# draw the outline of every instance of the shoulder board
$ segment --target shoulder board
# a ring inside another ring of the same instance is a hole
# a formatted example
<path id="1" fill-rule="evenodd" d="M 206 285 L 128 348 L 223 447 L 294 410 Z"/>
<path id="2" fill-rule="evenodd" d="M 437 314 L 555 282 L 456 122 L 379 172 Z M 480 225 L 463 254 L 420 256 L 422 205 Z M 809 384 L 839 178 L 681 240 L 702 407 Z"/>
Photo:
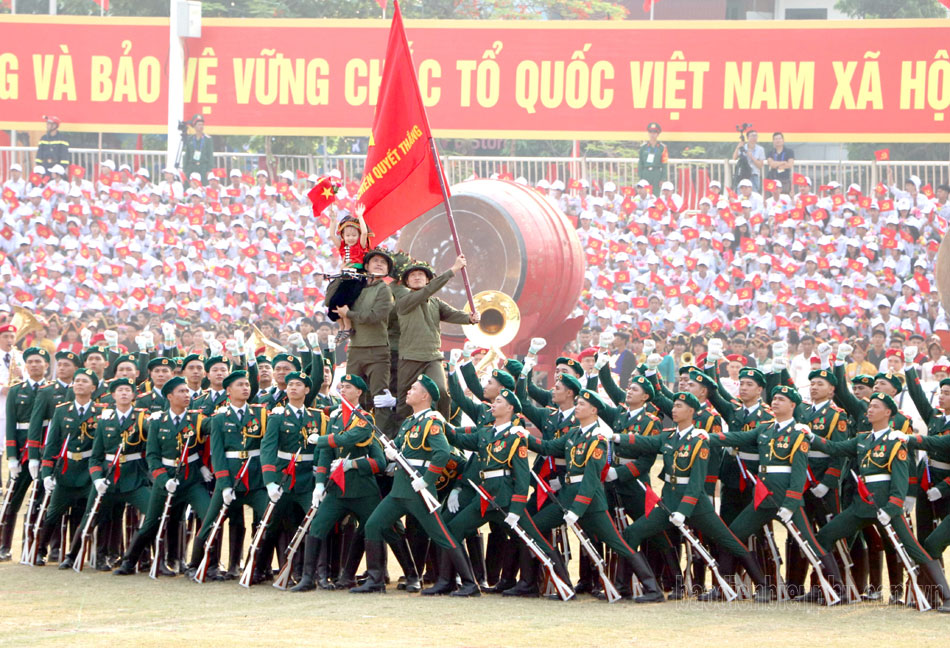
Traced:
<path id="1" fill-rule="evenodd" d="M 669 428 L 665 428 L 664 427 L 663 432 L 673 433 L 676 432 L 676 428 L 675 427 L 671 427 Z"/>
<path id="2" fill-rule="evenodd" d="M 284 413 L 284 408 L 281 406 L 277 406 L 271 410 L 271 415 L 280 415 Z"/>
<path id="3" fill-rule="evenodd" d="M 845 410 L 842 408 L 833 403 L 830 404 L 830 409 L 840 413 L 845 413 Z"/>
<path id="4" fill-rule="evenodd" d="M 111 408 L 106 408 L 101 412 L 100 417 L 101 419 L 106 420 L 112 417 L 114 410 L 110 409 Z"/>
<path id="5" fill-rule="evenodd" d="M 133 407 L 133 411 L 139 412 L 146 411 L 147 411 L 147 408 L 135 407 Z"/>
<path id="6" fill-rule="evenodd" d="M 701 430 L 695 430 L 695 428 L 692 434 L 693 438 L 698 438 L 702 440 L 707 440 L 708 436 L 705 431 Z"/>
<path id="7" fill-rule="evenodd" d="M 431 410 L 426 416 L 426 418 L 432 420 L 437 421 L 441 423 L 445 423 L 445 420 L 441 413 L 436 410 Z"/>
<path id="8" fill-rule="evenodd" d="M 212 413 L 212 415 L 216 415 L 221 413 L 225 411 L 226 409 L 226 405 L 219 405 Z"/>
<path id="9" fill-rule="evenodd" d="M 56 383 L 52 382 L 50 382 L 42 386 L 38 389 L 47 389 L 54 388 Z"/>
<path id="10" fill-rule="evenodd" d="M 644 411 L 645 415 L 650 419 L 654 421 L 659 421 L 660 419 L 658 416 L 652 413 L 645 410 Z"/>
<path id="11" fill-rule="evenodd" d="M 66 401 L 55 406 L 56 409 L 71 405 L 72 403 L 72 401 Z"/>
<path id="12" fill-rule="evenodd" d="M 153 413 L 149 416 L 148 420 L 152 421 L 157 420 L 162 416 L 163 412 L 159 411 Z"/>
<path id="13" fill-rule="evenodd" d="M 902 436 L 901 433 L 895 430 L 892 430 L 888 435 L 888 439 L 891 440 L 895 440 L 903 442 Z"/>
<path id="14" fill-rule="evenodd" d="M 248 407 L 253 408 L 261 409 L 265 407 L 264 404 L 256 403 L 248 403 Z"/>

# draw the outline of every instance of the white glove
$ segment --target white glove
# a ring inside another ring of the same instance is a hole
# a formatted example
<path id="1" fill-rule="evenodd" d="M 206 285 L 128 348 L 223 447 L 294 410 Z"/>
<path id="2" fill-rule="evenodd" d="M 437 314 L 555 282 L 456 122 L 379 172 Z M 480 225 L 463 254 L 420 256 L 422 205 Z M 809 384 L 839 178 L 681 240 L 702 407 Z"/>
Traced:
<path id="1" fill-rule="evenodd" d="M 328 337 L 327 342 L 327 347 L 329 351 L 334 351 L 336 347 L 336 340 L 335 336 L 330 336 Z"/>
<path id="2" fill-rule="evenodd" d="M 714 339 L 710 340 L 705 364 L 710 365 L 718 363 L 723 357 L 722 341 L 715 337 Z M 717 341 L 718 345 L 714 345 Z"/>
<path id="3" fill-rule="evenodd" d="M 511 528 L 515 528 L 518 524 L 520 516 L 514 513 L 509 512 L 506 516 L 504 520 L 505 524 L 506 524 Z"/>
<path id="4" fill-rule="evenodd" d="M 777 512 L 777 516 L 783 523 L 787 523 L 791 520 L 793 516 L 793 512 L 789 509 L 785 507 L 780 507 Z"/>
<path id="5" fill-rule="evenodd" d="M 455 348 L 450 350 L 449 357 L 449 361 L 450 367 L 454 370 L 462 356 L 462 350 Z"/>
<path id="6" fill-rule="evenodd" d="M 656 345 L 655 340 L 651 339 L 646 339 L 643 344 L 643 353 L 649 356 L 651 354 L 655 351 Z"/>
<path id="7" fill-rule="evenodd" d="M 877 513 L 877 520 L 883 525 L 888 525 L 892 517 L 882 509 L 879 509 Z"/>
<path id="8" fill-rule="evenodd" d="M 577 523 L 579 516 L 572 511 L 567 511 L 563 517 L 564 522 L 567 526 L 571 526 Z"/>
<path id="9" fill-rule="evenodd" d="M 608 349 L 612 343 L 614 339 L 614 334 L 611 332 L 603 332 L 599 337 L 599 345 L 601 349 Z"/>
<path id="10" fill-rule="evenodd" d="M 205 466 L 200 466 L 200 473 L 204 482 L 207 483 L 211 482 L 213 479 L 213 474 L 209 468 Z"/>
<path id="11" fill-rule="evenodd" d="M 213 332 L 209 331 L 205 331 L 202 335 L 202 338 L 206 346 L 210 347 L 213 340 L 215 340 L 215 336 Z"/>
<path id="12" fill-rule="evenodd" d="M 314 489 L 312 496 L 312 506 L 316 508 L 319 506 L 321 501 L 322 501 L 325 490 L 325 485 L 321 483 L 317 483 Z"/>
<path id="13" fill-rule="evenodd" d="M 460 507 L 459 496 L 460 498 L 461 488 L 454 488 L 450 493 L 447 499 L 447 508 L 450 513 L 457 513 Z"/>
<path id="14" fill-rule="evenodd" d="M 681 527 L 685 522 L 685 515 L 677 511 L 672 514 L 669 519 L 672 524 L 677 527 Z"/>
<path id="15" fill-rule="evenodd" d="M 896 430 L 892 430 L 891 433 L 892 434 L 897 438 L 906 443 L 906 442 L 909 437 L 907 434 Z"/>
<path id="16" fill-rule="evenodd" d="M 384 449 L 384 453 L 388 460 L 394 462 L 398 456 L 398 451 L 394 447 L 386 446 Z"/>
<path id="17" fill-rule="evenodd" d="M 294 332 L 289 335 L 288 340 L 288 344 L 299 349 L 305 349 L 306 345 L 302 334 L 298 332 Z"/>
<path id="18" fill-rule="evenodd" d="M 561 489 L 562 485 L 560 479 L 557 477 L 548 482 L 549 487 L 552 492 L 556 493 Z"/>
<path id="19" fill-rule="evenodd" d="M 171 346 L 175 344 L 175 325 L 170 322 L 164 322 L 161 324 L 161 328 L 166 346 Z"/>
<path id="20" fill-rule="evenodd" d="M 236 329 L 233 334 L 234 340 L 238 343 L 239 347 L 244 347 L 246 340 L 245 335 L 243 330 Z"/>
<path id="21" fill-rule="evenodd" d="M 527 439 L 530 435 L 527 429 L 520 425 L 516 425 L 511 427 L 510 432 L 518 436 L 523 439 Z"/>
<path id="22" fill-rule="evenodd" d="M 852 345 L 843 342 L 838 345 L 837 360 L 840 363 L 844 363 L 846 358 L 851 355 L 854 349 Z"/>
<path id="23" fill-rule="evenodd" d="M 247 361 L 249 366 L 255 364 L 256 364 L 256 356 L 255 352 L 256 350 L 253 342 L 248 339 L 243 346 L 244 355 Z"/>
<path id="24" fill-rule="evenodd" d="M 9 476 L 10 480 L 16 479 L 19 475 L 21 471 L 21 467 L 19 461 L 15 459 L 8 459 Z"/>
<path id="25" fill-rule="evenodd" d="M 312 332 L 307 334 L 307 341 L 311 348 L 315 349 L 319 349 L 319 338 L 318 333 Z"/>
<path id="26" fill-rule="evenodd" d="M 80 332 L 81 341 L 83 348 L 88 347 L 92 336 L 92 332 L 87 328 L 83 328 Z"/>
<path id="27" fill-rule="evenodd" d="M 104 332 L 104 340 L 109 348 L 117 347 L 118 342 L 118 332 L 109 330 Z"/>
<path id="28" fill-rule="evenodd" d="M 308 443 L 312 445 L 316 444 L 321 435 L 318 433 L 313 433 L 308 436 Z"/>
<path id="29" fill-rule="evenodd" d="M 779 341 L 772 344 L 773 358 L 782 357 L 786 357 L 788 349 L 788 343 L 785 341 Z"/>
<path id="30" fill-rule="evenodd" d="M 828 358 L 832 352 L 832 348 L 830 344 L 826 343 L 822 343 L 817 346 L 817 351 L 819 358 L 824 359 Z"/>
<path id="31" fill-rule="evenodd" d="M 209 345 L 210 354 L 213 356 L 218 356 L 222 354 L 224 348 L 220 341 L 216 339 L 212 339 Z"/>
<path id="32" fill-rule="evenodd" d="M 914 365 L 918 354 L 918 348 L 915 346 L 908 346 L 904 348 L 904 355 L 905 361 L 908 366 Z"/>
<path id="33" fill-rule="evenodd" d="M 397 403 L 397 399 L 391 394 L 389 389 L 385 389 L 382 393 L 374 397 L 373 401 L 376 408 L 390 408 L 395 407 Z"/>
<path id="34" fill-rule="evenodd" d="M 605 425 L 599 425 L 593 429 L 593 434 L 596 438 L 608 443 L 613 440 L 614 432 Z"/>
<path id="35" fill-rule="evenodd" d="M 605 352 L 600 352 L 597 356 L 594 366 L 598 372 L 599 370 L 609 363 L 609 354 Z"/>
<path id="36" fill-rule="evenodd" d="M 770 360 L 767 359 L 761 363 L 758 368 L 763 374 L 767 374 L 772 373 L 773 369 L 772 364 Z"/>
<path id="37" fill-rule="evenodd" d="M 773 357 L 772 366 L 772 370 L 776 373 L 788 368 L 787 358 L 783 357 Z"/>
<path id="38" fill-rule="evenodd" d="M 647 357 L 646 364 L 648 371 L 653 371 L 655 372 L 657 368 L 662 361 L 662 357 L 658 354 L 652 353 Z"/>
<path id="39" fill-rule="evenodd" d="M 819 483 L 811 488 L 810 491 L 815 497 L 820 498 L 824 497 L 829 491 L 828 486 L 822 483 Z"/>
<path id="40" fill-rule="evenodd" d="M 222 492 L 222 500 L 225 505 L 228 506 L 235 500 L 235 494 L 233 488 L 227 487 Z"/>
<path id="41" fill-rule="evenodd" d="M 28 467 L 29 473 L 32 479 L 35 480 L 38 478 L 40 466 L 40 461 L 36 459 L 30 459 L 28 463 Z"/>
<path id="42" fill-rule="evenodd" d="M 55 478 L 51 476 L 43 478 L 43 486 L 47 492 L 51 492 L 55 488 L 56 482 Z"/>
<path id="43" fill-rule="evenodd" d="M 466 341 L 463 346 L 462 351 L 462 358 L 466 361 L 470 359 L 472 354 L 478 347 L 474 342 L 467 340 Z"/>
<path id="44" fill-rule="evenodd" d="M 907 496 L 904 501 L 903 508 L 904 513 L 908 514 L 912 513 L 913 510 L 916 503 L 916 496 Z"/>
<path id="45" fill-rule="evenodd" d="M 935 487 L 930 487 L 926 492 L 926 496 L 930 502 L 936 501 L 942 497 L 942 493 L 939 489 Z"/>
<path id="46" fill-rule="evenodd" d="M 536 366 L 537 360 L 536 356 L 532 355 L 528 355 L 525 359 L 523 365 L 522 371 L 522 375 L 527 375 Z"/>
<path id="47" fill-rule="evenodd" d="M 232 340 L 227 340 L 225 343 L 225 347 L 230 355 L 233 357 L 239 355 L 240 350 L 241 350 L 236 341 Z"/>
<path id="48" fill-rule="evenodd" d="M 610 482 L 615 481 L 618 477 L 617 471 L 614 467 L 610 467 L 607 472 L 605 479 L 606 482 Z"/>
<path id="49" fill-rule="evenodd" d="M 140 351 L 146 351 L 147 343 L 145 337 L 141 335 L 134 336 L 134 341 L 136 345 Z"/>
<path id="50" fill-rule="evenodd" d="M 420 492 L 425 489 L 426 489 L 427 485 L 423 477 L 420 476 L 415 478 L 411 482 L 411 486 L 415 492 Z"/>
<path id="51" fill-rule="evenodd" d="M 177 479 L 172 478 L 167 481 L 165 486 L 167 493 L 175 493 L 179 483 Z"/>
<path id="52" fill-rule="evenodd" d="M 105 479 L 101 478 L 94 480 L 93 484 L 98 494 L 104 495 L 108 489 L 109 484 Z"/>
<path id="53" fill-rule="evenodd" d="M 530 339 L 529 350 L 529 355 L 535 355 L 541 351 L 546 345 L 546 339 L 538 337 Z"/>
<path id="54" fill-rule="evenodd" d="M 269 499 L 274 503 L 277 503 L 280 498 L 282 494 L 282 489 L 278 484 L 274 483 L 268 483 L 266 486 Z"/>
<path id="55" fill-rule="evenodd" d="M 142 334 L 145 340 L 145 348 L 148 350 L 155 348 L 154 334 L 150 331 L 146 330 Z"/>

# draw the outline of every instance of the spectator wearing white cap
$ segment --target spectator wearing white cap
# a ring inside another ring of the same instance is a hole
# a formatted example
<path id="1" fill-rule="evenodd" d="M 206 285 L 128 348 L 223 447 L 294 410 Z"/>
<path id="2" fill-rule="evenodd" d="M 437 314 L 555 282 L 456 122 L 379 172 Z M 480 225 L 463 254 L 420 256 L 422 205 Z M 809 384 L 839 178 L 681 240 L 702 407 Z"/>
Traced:
<path id="1" fill-rule="evenodd" d="M 756 191 L 752 180 L 744 179 L 738 183 L 738 193 L 741 201 L 749 200 L 750 206 L 750 210 L 751 214 L 760 213 L 764 210 L 764 202 L 761 194 Z"/>

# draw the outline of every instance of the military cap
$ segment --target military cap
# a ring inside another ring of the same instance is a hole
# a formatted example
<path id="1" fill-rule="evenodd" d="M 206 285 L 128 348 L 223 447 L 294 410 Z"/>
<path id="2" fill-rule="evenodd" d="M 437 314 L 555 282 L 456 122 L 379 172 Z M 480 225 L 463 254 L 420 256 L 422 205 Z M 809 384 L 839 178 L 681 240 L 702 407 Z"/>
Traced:
<path id="1" fill-rule="evenodd" d="M 273 364 L 271 359 L 267 355 L 261 354 L 256 356 L 256 361 L 258 365 L 266 364 L 271 365 Z"/>
<path id="2" fill-rule="evenodd" d="M 179 385 L 186 384 L 186 382 L 184 378 L 180 376 L 175 376 L 168 380 L 163 386 L 161 390 L 162 395 L 167 399 L 170 395 Z M 227 379 L 225 382 L 227 383 Z"/>
<path id="3" fill-rule="evenodd" d="M 948 386 L 950 386 L 950 377 L 942 379 L 939 383 L 939 387 Z"/>
<path id="4" fill-rule="evenodd" d="M 69 351 L 64 350 L 56 352 L 55 357 L 58 360 L 66 360 L 72 362 L 77 368 L 81 365 L 80 360 L 76 353 Z"/>
<path id="5" fill-rule="evenodd" d="M 235 370 L 230 373 L 223 379 L 222 384 L 225 389 L 226 389 L 235 381 L 243 378 L 247 378 L 247 370 Z"/>
<path id="6" fill-rule="evenodd" d="M 354 386 L 363 391 L 366 391 L 368 388 L 364 380 L 360 376 L 353 374 L 345 374 L 339 381 L 350 384 Z"/>
<path id="7" fill-rule="evenodd" d="M 764 375 L 760 370 L 754 368 L 744 367 L 738 373 L 740 379 L 745 378 L 753 380 L 762 387 L 766 387 L 766 379 Z"/>
<path id="8" fill-rule="evenodd" d="M 574 392 L 576 397 L 581 392 L 583 388 L 579 380 L 571 374 L 566 373 L 562 373 L 558 379 L 564 386 Z"/>
<path id="9" fill-rule="evenodd" d="M 428 376 L 424 374 L 420 374 L 416 380 L 423 386 L 430 396 L 433 404 L 437 402 L 440 398 L 440 391 L 438 385 Z"/>
<path id="10" fill-rule="evenodd" d="M 112 365 L 113 369 L 115 369 L 121 364 L 127 362 L 131 362 L 137 366 L 137 362 L 133 355 L 129 354 L 122 354 L 117 357 L 114 361 Z"/>
<path id="11" fill-rule="evenodd" d="M 205 357 L 200 354 L 193 353 L 188 355 L 183 358 L 180 365 L 182 369 L 186 368 L 189 363 L 196 361 L 200 362 L 204 366 Z"/>
<path id="12" fill-rule="evenodd" d="M 91 370 L 83 368 L 79 368 L 74 375 L 74 379 L 76 377 L 86 375 L 93 383 L 94 387 L 98 387 L 99 379 L 97 375 Z"/>
<path id="13" fill-rule="evenodd" d="M 204 360 L 204 367 L 206 372 L 209 372 L 212 367 L 217 364 L 221 363 L 226 365 L 230 364 L 227 359 L 220 355 L 218 356 L 211 356 Z"/>
<path id="14" fill-rule="evenodd" d="M 588 402 L 597 410 L 598 414 L 602 414 L 607 410 L 607 406 L 597 393 L 588 389 L 583 389 L 580 393 L 580 398 Z"/>
<path id="15" fill-rule="evenodd" d="M 885 380 L 893 386 L 897 393 L 901 392 L 903 388 L 903 385 L 898 375 L 890 373 L 878 373 L 874 378 L 875 382 L 879 380 Z"/>
<path id="16" fill-rule="evenodd" d="M 505 370 L 516 380 L 520 375 L 523 370 L 523 363 L 515 359 L 508 359 L 505 363 Z"/>
<path id="17" fill-rule="evenodd" d="M 173 370 L 177 367 L 175 361 L 170 358 L 164 357 L 157 357 L 149 361 L 146 368 L 150 371 L 155 368 L 160 367 L 167 367 Z"/>
<path id="18" fill-rule="evenodd" d="M 698 370 L 698 367 L 694 365 L 683 365 L 679 368 L 678 373 L 679 375 L 686 374 L 688 375 L 692 370 Z"/>
<path id="19" fill-rule="evenodd" d="M 882 392 L 876 392 L 871 395 L 870 400 L 877 400 L 881 401 L 884 405 L 888 407 L 893 415 L 899 412 L 898 408 L 895 402 L 891 396 L 886 394 Z"/>
<path id="20" fill-rule="evenodd" d="M 107 356 L 107 352 L 104 347 L 96 346 L 91 346 L 83 352 L 81 358 L 84 363 L 91 355 L 98 354 L 105 359 Z"/>
<path id="21" fill-rule="evenodd" d="M 638 375 L 636 376 L 631 376 L 629 385 L 631 386 L 635 385 L 642 389 L 651 401 L 655 396 L 655 390 L 651 382 L 644 375 Z"/>
<path id="22" fill-rule="evenodd" d="M 122 386 L 129 386 L 135 393 L 135 386 L 132 380 L 128 378 L 116 378 L 109 383 L 108 388 L 109 392 L 112 393 L 118 388 Z"/>
<path id="23" fill-rule="evenodd" d="M 689 380 L 709 389 L 716 389 L 715 381 L 709 376 L 703 372 L 697 369 L 694 369 L 689 372 Z"/>
<path id="24" fill-rule="evenodd" d="M 647 127 L 647 131 L 655 130 L 662 133 L 662 129 L 658 122 L 653 121 L 649 123 Z"/>
<path id="25" fill-rule="evenodd" d="M 787 385 L 780 385 L 773 388 L 770 395 L 770 398 L 774 398 L 777 394 L 787 398 L 797 405 L 802 404 L 802 398 L 798 390 L 791 386 Z"/>
<path id="26" fill-rule="evenodd" d="M 25 362 L 29 357 L 34 356 L 38 356 L 47 362 L 51 361 L 48 351 L 43 348 L 34 346 L 28 348 L 23 352 L 22 357 Z"/>
<path id="27" fill-rule="evenodd" d="M 851 381 L 853 385 L 861 385 L 865 386 L 869 388 L 873 388 L 875 380 L 874 377 L 866 374 L 861 374 L 854 377 Z"/>
<path id="28" fill-rule="evenodd" d="M 311 379 L 309 375 L 303 372 L 298 371 L 294 371 L 287 374 L 285 378 L 285 383 L 288 383 L 293 380 L 297 380 L 300 381 L 308 387 L 312 389 L 313 384 Z"/>
<path id="29" fill-rule="evenodd" d="M 515 381 L 512 375 L 506 371 L 497 369 L 493 369 L 491 375 L 491 377 L 497 381 L 503 387 L 511 390 L 515 389 Z"/>
<path id="30" fill-rule="evenodd" d="M 579 377 L 584 376 L 584 370 L 578 361 L 571 358 L 562 356 L 556 359 L 556 365 L 562 365 L 566 366 L 574 372 Z"/>
<path id="31" fill-rule="evenodd" d="M 301 366 L 300 361 L 297 357 L 292 354 L 286 353 L 280 353 L 275 355 L 273 359 L 273 365 L 276 365 L 281 362 L 287 362 L 291 364 L 296 371 L 301 371 Z"/>
<path id="32" fill-rule="evenodd" d="M 406 266 L 402 272 L 401 279 L 402 283 L 405 284 L 410 273 L 416 270 L 422 270 L 427 276 L 428 280 L 432 280 L 435 276 L 434 272 L 429 264 L 423 261 L 412 261 Z"/>
<path id="33" fill-rule="evenodd" d="M 363 259 L 364 269 L 372 257 L 379 256 L 385 260 L 387 264 L 387 270 L 386 274 L 388 275 L 392 272 L 394 265 L 394 261 L 387 250 L 377 247 L 365 252 Z"/>
<path id="34" fill-rule="evenodd" d="M 702 408 L 700 403 L 696 396 L 689 392 L 677 392 L 674 397 L 674 402 L 679 401 L 698 412 Z"/>
<path id="35" fill-rule="evenodd" d="M 833 386 L 837 387 L 837 380 L 835 376 L 830 370 L 818 369 L 810 372 L 808 376 L 809 381 L 816 378 L 824 380 Z"/>
<path id="36" fill-rule="evenodd" d="M 519 399 L 512 389 L 502 389 L 500 392 L 501 397 L 514 407 L 514 413 L 521 413 L 521 403 Z"/>

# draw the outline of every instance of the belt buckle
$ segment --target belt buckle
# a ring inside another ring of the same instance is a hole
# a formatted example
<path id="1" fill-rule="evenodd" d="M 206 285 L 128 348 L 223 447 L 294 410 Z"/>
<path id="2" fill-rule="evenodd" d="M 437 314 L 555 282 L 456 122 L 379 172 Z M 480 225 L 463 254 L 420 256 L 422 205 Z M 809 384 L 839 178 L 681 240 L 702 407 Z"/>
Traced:
<path id="1" fill-rule="evenodd" d="M 124 464 L 126 461 L 126 455 L 122 454 L 123 455 L 120 455 L 118 460 L 119 464 Z"/>
<path id="2" fill-rule="evenodd" d="M 179 467 L 181 463 L 181 459 L 180 458 L 176 458 L 175 460 L 174 458 L 174 467 Z"/>
<path id="3" fill-rule="evenodd" d="M 480 470 L 479 472 L 479 476 L 480 480 L 484 481 L 485 479 L 485 472 L 484 470 Z"/>
<path id="4" fill-rule="evenodd" d="M 244 450 L 240 450 L 242 451 L 238 451 L 238 458 L 241 459 L 247 459 L 248 457 L 248 451 Z"/>
<path id="5" fill-rule="evenodd" d="M 70 459 L 73 461 L 81 461 L 82 459 L 82 453 L 80 452 L 72 452 L 74 453 L 69 453 L 70 455 Z"/>

